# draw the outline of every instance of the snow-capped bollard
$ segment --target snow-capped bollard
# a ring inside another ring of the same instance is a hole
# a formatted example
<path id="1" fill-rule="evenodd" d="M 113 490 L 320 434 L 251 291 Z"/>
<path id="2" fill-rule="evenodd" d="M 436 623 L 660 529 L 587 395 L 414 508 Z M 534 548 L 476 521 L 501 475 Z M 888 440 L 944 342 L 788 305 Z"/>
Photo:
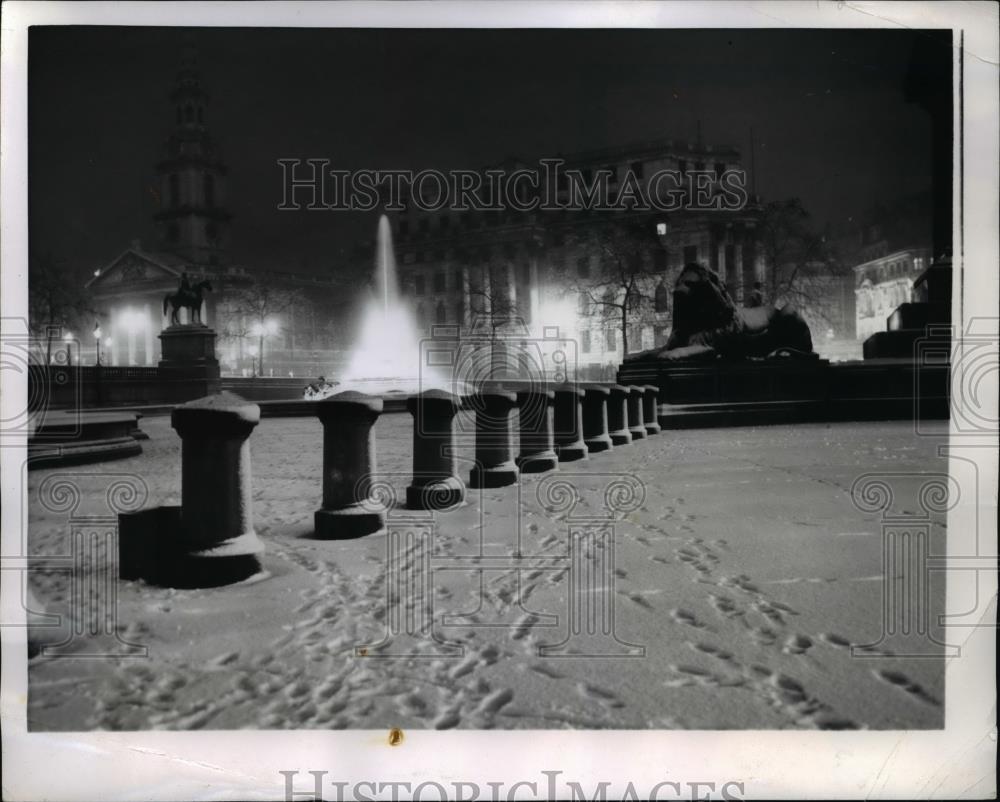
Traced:
<path id="1" fill-rule="evenodd" d="M 575 385 L 564 385 L 554 390 L 554 440 L 559 461 L 565 462 L 587 458 L 587 448 L 582 437 L 582 402 L 585 392 Z"/>
<path id="2" fill-rule="evenodd" d="M 376 451 L 373 427 L 383 409 L 383 399 L 354 391 L 346 391 L 331 396 L 317 403 L 316 411 L 323 428 L 323 489 L 322 506 L 314 515 L 316 537 L 327 539 L 345 539 L 359 537 L 379 531 L 385 526 L 385 512 L 377 500 L 371 497 L 371 478 L 376 468 Z"/>
<path id="3" fill-rule="evenodd" d="M 442 390 L 428 390 L 407 399 L 407 407 L 413 417 L 413 479 L 406 492 L 407 506 L 412 509 L 441 510 L 462 503 L 465 495 L 465 486 L 456 474 L 456 448 L 454 432 L 454 418 L 462 403 L 458 397 Z"/>
<path id="4" fill-rule="evenodd" d="M 522 473 L 539 473 L 557 469 L 558 459 L 554 448 L 552 414 L 552 408 L 554 401 L 554 392 L 540 387 L 530 387 L 517 391 L 517 402 L 519 410 L 519 453 L 515 461 Z"/>
<path id="5" fill-rule="evenodd" d="M 646 385 L 642 387 L 643 393 L 643 417 L 645 430 L 648 435 L 654 435 L 661 432 L 661 428 L 658 422 L 658 398 L 659 388 L 654 385 Z"/>
<path id="6" fill-rule="evenodd" d="M 632 441 L 646 437 L 646 432 L 643 417 L 642 399 L 643 397 L 643 388 L 632 385 L 627 388 L 628 392 L 627 411 L 628 429 L 632 437 Z"/>
<path id="7" fill-rule="evenodd" d="M 469 486 L 482 489 L 503 487 L 517 482 L 519 473 L 512 457 L 512 412 L 516 404 L 516 396 L 514 392 L 495 389 L 476 394 L 469 399 L 469 404 L 475 411 L 475 456 L 476 464 L 470 471 Z"/>
<path id="8" fill-rule="evenodd" d="M 608 433 L 607 404 L 610 393 L 608 386 L 596 384 L 583 385 L 584 392 L 583 411 L 583 430 L 584 440 L 589 453 L 597 453 L 611 449 L 612 443 Z"/>
<path id="9" fill-rule="evenodd" d="M 628 418 L 627 407 L 629 391 L 626 387 L 615 384 L 609 387 L 610 394 L 608 404 L 608 415 L 609 435 L 614 446 L 626 445 L 632 443 L 632 436 L 628 427 Z"/>
<path id="10" fill-rule="evenodd" d="M 260 419 L 260 407 L 232 393 L 224 392 L 189 402 L 173 409 L 170 422 L 182 440 L 182 499 L 178 550 L 181 570 L 192 574 L 189 578 L 194 585 L 222 584 L 244 578 L 260 570 L 259 556 L 265 547 L 254 531 L 252 517 L 252 483 L 249 438 Z"/>

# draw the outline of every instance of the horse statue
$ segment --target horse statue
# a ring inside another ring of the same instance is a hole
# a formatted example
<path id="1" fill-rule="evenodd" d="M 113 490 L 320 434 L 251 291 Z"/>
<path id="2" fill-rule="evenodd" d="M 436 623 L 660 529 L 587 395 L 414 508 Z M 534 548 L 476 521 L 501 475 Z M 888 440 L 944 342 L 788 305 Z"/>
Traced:
<path id="1" fill-rule="evenodd" d="M 204 280 L 191 287 L 185 287 L 186 282 L 182 280 L 181 287 L 175 292 L 164 296 L 163 311 L 165 315 L 169 306 L 173 306 L 170 319 L 171 325 L 180 325 L 178 313 L 181 308 L 187 308 L 189 312 L 189 319 L 192 324 L 202 324 L 200 312 L 204 291 L 212 291 L 212 286 L 210 280 Z"/>
<path id="2" fill-rule="evenodd" d="M 784 357 L 816 358 L 808 324 L 790 303 L 779 309 L 766 307 L 740 308 L 732 299 L 722 281 L 716 273 L 696 263 L 688 263 L 684 268 L 675 283 L 673 327 L 666 345 L 626 357 L 626 361 L 663 361 Z"/>

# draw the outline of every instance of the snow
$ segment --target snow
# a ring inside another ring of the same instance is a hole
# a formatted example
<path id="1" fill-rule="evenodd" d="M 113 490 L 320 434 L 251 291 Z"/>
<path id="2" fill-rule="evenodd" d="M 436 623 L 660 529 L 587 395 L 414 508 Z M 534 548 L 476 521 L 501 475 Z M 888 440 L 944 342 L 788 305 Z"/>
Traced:
<path id="1" fill-rule="evenodd" d="M 897 474 L 897 513 L 909 514 L 923 474 L 947 470 L 936 450 L 945 436 L 917 436 L 906 422 L 669 431 L 499 490 L 469 491 L 464 507 L 435 514 L 392 511 L 391 563 L 385 534 L 349 541 L 319 541 L 308 537 L 321 496 L 321 427 L 316 419 L 264 419 L 252 435 L 255 529 L 267 545 L 264 574 L 238 585 L 206 590 L 175 590 L 119 581 L 114 635 L 75 638 L 62 656 L 36 656 L 29 666 L 29 727 L 34 730 L 373 728 L 823 728 L 940 728 L 943 724 L 944 660 L 903 658 L 902 634 L 882 639 L 883 570 L 880 514 L 856 509 L 849 491 L 858 475 L 885 471 Z M 117 462 L 29 473 L 31 554 L 60 556 L 70 551 L 68 515 L 41 506 L 38 488 L 53 473 L 73 474 L 84 496 L 78 515 L 97 515 L 112 476 L 135 474 L 148 485 L 147 506 L 180 503 L 180 442 L 166 417 L 144 418 L 144 455 Z M 409 479 L 412 418 L 406 414 L 385 414 L 376 425 L 379 473 L 402 500 Z M 72 588 L 67 571 L 32 570 L 32 589 L 51 612 L 66 611 Z M 587 553 L 601 557 L 608 573 L 570 576 L 569 532 L 585 533 Z M 570 626 L 567 595 L 571 582 L 579 583 L 581 610 L 597 617 L 596 631 L 588 638 L 587 626 L 560 651 Z M 643 487 L 622 512 L 607 513 L 608 486 L 631 474 Z M 471 420 L 463 415 L 460 477 L 467 479 L 472 453 Z M 944 516 L 930 516 L 931 552 L 944 553 Z M 553 502 L 557 478 L 575 487 L 575 506 Z M 434 570 L 429 583 L 397 584 L 387 566 L 403 568 L 400 578 L 420 579 L 420 565 Z M 432 605 L 437 641 L 418 632 L 423 606 Z M 613 599 L 614 637 L 602 637 L 601 604 Z M 943 608 L 944 584 L 930 584 L 931 622 Z M 394 657 L 378 648 L 394 623 Z M 400 620 L 385 611 L 388 598 L 401 598 Z M 613 531 L 614 564 L 605 538 Z"/>

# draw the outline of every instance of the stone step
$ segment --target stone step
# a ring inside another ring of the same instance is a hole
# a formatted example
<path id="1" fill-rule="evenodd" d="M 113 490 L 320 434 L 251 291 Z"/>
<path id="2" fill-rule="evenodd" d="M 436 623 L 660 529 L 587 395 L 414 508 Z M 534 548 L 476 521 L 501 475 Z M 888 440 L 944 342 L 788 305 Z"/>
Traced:
<path id="1" fill-rule="evenodd" d="M 950 305 L 942 303 L 930 303 L 912 302 L 901 304 L 887 319 L 887 327 L 889 331 L 895 331 L 909 329 L 925 329 L 928 325 L 939 324 L 948 324 L 951 320 L 951 312 Z"/>
<path id="2" fill-rule="evenodd" d="M 918 341 L 940 343 L 944 344 L 949 342 L 950 337 L 945 334 L 929 334 L 925 328 L 877 332 L 863 342 L 863 356 L 865 360 L 889 358 L 904 358 L 915 359 L 917 355 L 916 351 Z"/>

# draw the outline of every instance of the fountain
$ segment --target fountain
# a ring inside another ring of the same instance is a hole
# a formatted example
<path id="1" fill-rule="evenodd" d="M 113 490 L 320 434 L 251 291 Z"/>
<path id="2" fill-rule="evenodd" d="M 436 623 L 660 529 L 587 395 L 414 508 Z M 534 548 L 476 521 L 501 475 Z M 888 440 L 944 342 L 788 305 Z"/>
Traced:
<path id="1" fill-rule="evenodd" d="M 399 290 L 390 224 L 386 216 L 382 215 L 378 223 L 375 260 L 375 292 L 368 300 L 363 314 L 360 336 L 354 348 L 348 367 L 339 384 L 332 393 L 350 389 L 373 395 L 411 394 L 430 389 L 451 389 L 449 380 L 425 364 L 421 365 L 420 339 L 409 311 L 399 298 Z"/>

